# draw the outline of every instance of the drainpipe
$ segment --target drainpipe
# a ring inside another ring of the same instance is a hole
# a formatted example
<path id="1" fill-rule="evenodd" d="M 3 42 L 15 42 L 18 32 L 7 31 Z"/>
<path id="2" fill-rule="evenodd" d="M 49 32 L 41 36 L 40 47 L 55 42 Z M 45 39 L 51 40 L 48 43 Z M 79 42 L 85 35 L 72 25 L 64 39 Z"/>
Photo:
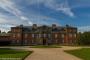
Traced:
<path id="1" fill-rule="evenodd" d="M 23 25 L 20 25 L 21 29 L 21 46 L 23 46 L 23 41 L 24 43 L 23 38 Z"/>

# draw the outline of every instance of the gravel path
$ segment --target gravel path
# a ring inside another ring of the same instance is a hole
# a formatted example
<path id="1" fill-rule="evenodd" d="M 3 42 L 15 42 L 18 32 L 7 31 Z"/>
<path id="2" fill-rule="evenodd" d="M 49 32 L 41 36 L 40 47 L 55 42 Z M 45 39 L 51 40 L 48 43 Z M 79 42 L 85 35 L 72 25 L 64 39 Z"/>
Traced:
<path id="1" fill-rule="evenodd" d="M 82 60 L 72 55 L 65 53 L 64 50 L 70 50 L 75 49 L 79 49 L 81 47 L 72 47 L 66 46 L 62 46 L 62 48 L 26 48 L 31 51 L 31 50 L 35 52 L 33 53 L 24 60 Z"/>

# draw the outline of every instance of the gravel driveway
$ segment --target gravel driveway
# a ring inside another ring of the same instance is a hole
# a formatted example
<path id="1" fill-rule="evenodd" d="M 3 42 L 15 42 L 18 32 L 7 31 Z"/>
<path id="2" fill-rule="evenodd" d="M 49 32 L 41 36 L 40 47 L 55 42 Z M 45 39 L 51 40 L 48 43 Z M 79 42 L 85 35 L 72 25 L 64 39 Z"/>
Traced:
<path id="1" fill-rule="evenodd" d="M 64 50 L 68 50 L 77 49 L 81 47 L 72 47 L 64 46 L 61 48 L 28 48 L 26 49 L 31 50 L 35 52 L 33 53 L 24 60 L 82 60 L 72 55 L 65 53 Z"/>

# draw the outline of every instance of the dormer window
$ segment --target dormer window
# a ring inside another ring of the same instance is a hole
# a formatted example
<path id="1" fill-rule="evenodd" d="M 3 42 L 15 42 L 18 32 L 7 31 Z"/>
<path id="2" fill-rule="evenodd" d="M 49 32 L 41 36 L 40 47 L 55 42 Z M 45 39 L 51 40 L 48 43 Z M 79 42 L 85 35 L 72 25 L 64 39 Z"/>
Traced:
<path id="1" fill-rule="evenodd" d="M 56 24 L 52 24 L 52 28 L 55 29 L 56 28 Z"/>
<path id="2" fill-rule="evenodd" d="M 33 28 L 36 29 L 37 28 L 37 24 L 33 24 Z"/>

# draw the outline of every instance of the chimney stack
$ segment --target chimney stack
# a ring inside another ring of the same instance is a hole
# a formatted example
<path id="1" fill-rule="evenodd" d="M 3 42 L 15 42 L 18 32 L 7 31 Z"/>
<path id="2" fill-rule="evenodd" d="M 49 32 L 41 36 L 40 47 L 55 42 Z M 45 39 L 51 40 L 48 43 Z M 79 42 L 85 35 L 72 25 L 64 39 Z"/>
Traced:
<path id="1" fill-rule="evenodd" d="M 35 28 L 37 28 L 37 24 L 33 24 L 33 28 L 37 29 Z"/>
<path id="2" fill-rule="evenodd" d="M 57 27 L 56 24 L 52 24 L 52 28 L 55 29 Z"/>

